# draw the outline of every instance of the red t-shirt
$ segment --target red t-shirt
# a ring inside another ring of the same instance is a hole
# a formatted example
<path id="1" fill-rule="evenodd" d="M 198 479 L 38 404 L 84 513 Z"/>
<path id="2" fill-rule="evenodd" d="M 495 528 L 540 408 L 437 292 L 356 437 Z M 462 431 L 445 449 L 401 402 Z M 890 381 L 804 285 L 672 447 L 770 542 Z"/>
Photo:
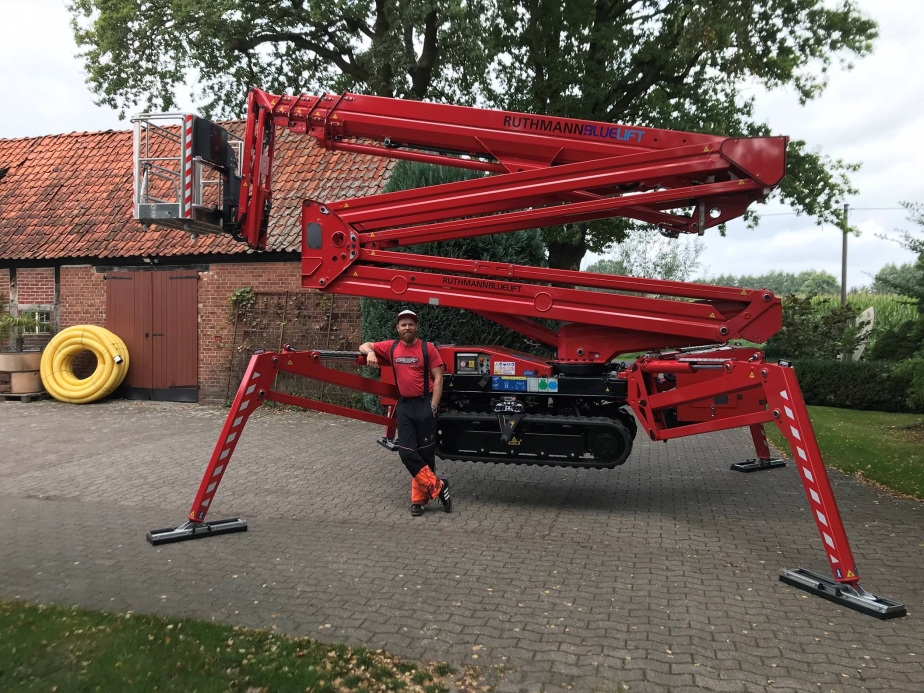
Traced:
<path id="1" fill-rule="evenodd" d="M 402 397 L 418 397 L 423 395 L 423 378 L 422 341 L 419 339 L 409 347 L 400 339 L 395 350 L 395 369 L 399 392 Z M 391 365 L 391 351 L 394 340 L 375 342 L 372 346 L 377 357 L 383 365 Z M 440 353 L 432 343 L 428 343 L 428 365 L 430 369 L 444 365 Z M 433 393 L 433 381 L 432 374 L 428 373 L 429 383 L 428 392 Z"/>

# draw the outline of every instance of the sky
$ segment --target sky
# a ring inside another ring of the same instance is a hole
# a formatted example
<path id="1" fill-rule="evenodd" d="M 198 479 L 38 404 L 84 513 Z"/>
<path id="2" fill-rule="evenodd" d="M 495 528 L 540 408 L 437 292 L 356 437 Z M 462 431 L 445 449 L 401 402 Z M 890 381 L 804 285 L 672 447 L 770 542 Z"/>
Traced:
<path id="1" fill-rule="evenodd" d="M 861 236 L 848 239 L 848 286 L 866 285 L 884 264 L 913 261 L 914 255 L 880 236 L 900 237 L 899 229 L 911 229 L 900 201 L 924 201 L 924 150 L 919 143 L 924 126 L 924 4 L 902 0 L 859 0 L 857 4 L 881 24 L 873 55 L 856 61 L 853 71 L 832 68 L 828 89 L 820 98 L 802 107 L 793 90 L 766 91 L 754 87 L 757 117 L 769 123 L 775 133 L 806 140 L 810 146 L 832 157 L 864 164 L 852 179 L 860 194 L 849 199 L 851 224 L 860 228 Z M 0 111 L 0 139 L 70 132 L 130 128 L 112 109 L 95 105 L 73 37 L 64 0 L 0 0 L 3 20 L 0 24 L 0 89 L 8 102 Z M 842 236 L 837 228 L 817 226 L 812 218 L 795 216 L 785 207 L 771 204 L 760 209 L 766 215 L 757 229 L 747 229 L 743 223 L 733 222 L 724 238 L 714 229 L 707 231 L 699 275 L 760 274 L 772 270 L 798 272 L 807 269 L 823 269 L 840 278 Z M 584 266 L 598 258 L 588 254 Z"/>

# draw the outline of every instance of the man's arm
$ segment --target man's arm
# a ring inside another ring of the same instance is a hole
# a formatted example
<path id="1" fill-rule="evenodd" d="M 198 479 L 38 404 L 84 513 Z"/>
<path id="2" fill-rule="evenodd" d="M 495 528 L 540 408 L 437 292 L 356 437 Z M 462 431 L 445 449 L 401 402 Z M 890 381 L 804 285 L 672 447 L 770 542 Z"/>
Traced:
<path id="1" fill-rule="evenodd" d="M 431 410 L 434 415 L 436 415 L 441 400 L 443 385 L 443 371 L 441 366 L 437 366 L 430 369 L 433 380 L 433 387 L 431 405 Z"/>
<path id="2" fill-rule="evenodd" d="M 371 367 L 379 369 L 380 365 L 374 349 L 374 342 L 365 342 L 359 346 L 359 350 L 362 355 L 366 356 L 366 364 Z"/>

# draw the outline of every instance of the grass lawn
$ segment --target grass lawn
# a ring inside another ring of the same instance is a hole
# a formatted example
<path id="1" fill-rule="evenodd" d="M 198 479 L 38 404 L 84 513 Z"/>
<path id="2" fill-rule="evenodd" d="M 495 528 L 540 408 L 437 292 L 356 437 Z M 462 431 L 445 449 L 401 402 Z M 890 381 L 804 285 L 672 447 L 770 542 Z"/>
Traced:
<path id="1" fill-rule="evenodd" d="M 321 643 L 307 638 L 297 639 L 262 631 L 253 631 L 212 623 L 138 615 L 97 612 L 68 607 L 32 605 L 0 599 L 0 691 L 198 691 L 240 691 L 244 693 L 287 691 L 313 691 L 337 693 L 348 691 L 404 691 L 408 693 L 446 693 L 444 678 L 456 672 L 449 664 L 418 664 L 401 661 L 383 652 Z M 463 682 L 455 680 L 455 685 L 467 689 Z"/>
<path id="2" fill-rule="evenodd" d="M 924 499 L 924 416 L 851 410 L 817 406 L 808 406 L 810 417 L 826 465 L 865 479 L 918 499 Z M 775 425 L 766 425 L 765 429 L 775 446 L 791 458 L 791 451 Z"/>

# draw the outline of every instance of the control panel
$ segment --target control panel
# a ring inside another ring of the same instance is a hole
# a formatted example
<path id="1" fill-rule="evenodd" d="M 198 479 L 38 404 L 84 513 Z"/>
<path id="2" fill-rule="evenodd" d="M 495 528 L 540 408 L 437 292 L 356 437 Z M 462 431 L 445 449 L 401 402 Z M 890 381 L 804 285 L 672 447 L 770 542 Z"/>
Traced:
<path id="1" fill-rule="evenodd" d="M 460 352 L 455 354 L 455 373 L 461 375 L 489 375 L 491 371 L 491 355 L 483 353 L 466 353 Z"/>

